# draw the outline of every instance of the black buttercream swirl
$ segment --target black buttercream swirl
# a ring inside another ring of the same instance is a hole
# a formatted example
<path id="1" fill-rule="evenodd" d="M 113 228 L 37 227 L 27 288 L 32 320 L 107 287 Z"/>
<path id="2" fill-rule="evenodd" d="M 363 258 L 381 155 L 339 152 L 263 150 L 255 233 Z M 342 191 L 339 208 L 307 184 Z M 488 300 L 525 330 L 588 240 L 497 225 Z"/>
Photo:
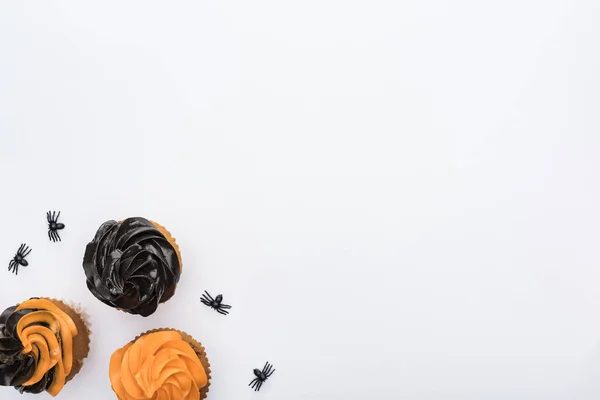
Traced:
<path id="1" fill-rule="evenodd" d="M 17 305 L 6 309 L 0 316 L 0 386 L 13 386 L 22 393 L 40 393 L 45 390 L 51 384 L 53 379 L 54 369 L 52 369 L 45 374 L 40 381 L 32 385 L 26 386 L 21 385 L 27 382 L 34 374 L 38 364 L 32 354 L 22 354 L 23 346 L 17 332 L 17 324 L 22 317 L 37 310 L 33 309 L 25 309 L 16 311 Z"/>
<path id="2" fill-rule="evenodd" d="M 177 254 L 174 248 L 161 232 L 148 220 L 140 217 L 132 217 L 120 222 L 108 221 L 101 225 L 92 241 L 87 245 L 83 265 L 87 279 L 87 286 L 94 296 L 106 304 L 132 314 L 138 314 L 145 317 L 154 313 L 159 303 L 165 302 L 172 297 L 181 274 L 181 268 Z"/>

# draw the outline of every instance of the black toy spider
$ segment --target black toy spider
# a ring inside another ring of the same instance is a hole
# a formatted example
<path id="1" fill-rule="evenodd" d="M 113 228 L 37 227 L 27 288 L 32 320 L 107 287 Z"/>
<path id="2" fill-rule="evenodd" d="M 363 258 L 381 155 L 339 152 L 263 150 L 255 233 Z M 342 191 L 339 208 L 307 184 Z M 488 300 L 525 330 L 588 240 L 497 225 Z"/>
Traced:
<path id="1" fill-rule="evenodd" d="M 231 305 L 221 304 L 223 297 L 220 293 L 214 300 L 211 296 L 206 290 L 204 295 L 202 295 L 201 300 L 202 303 L 212 308 L 218 312 L 223 315 L 227 315 L 229 313 L 226 309 L 231 309 Z"/>
<path id="2" fill-rule="evenodd" d="M 270 365 L 268 361 L 263 368 L 262 371 L 258 369 L 254 369 L 253 371 L 256 378 L 250 382 L 249 386 L 255 390 L 255 391 L 259 391 L 262 385 L 275 371 L 272 365 Z"/>
<path id="3" fill-rule="evenodd" d="M 32 251 L 29 247 L 22 243 L 16 254 L 9 264 L 8 271 L 13 272 L 17 275 L 19 266 L 27 267 L 28 263 L 25 257 Z"/>
<path id="4" fill-rule="evenodd" d="M 52 212 L 48 211 L 47 213 L 48 229 L 48 235 L 50 240 L 54 242 L 61 241 L 61 239 L 58 233 L 58 230 L 64 229 L 65 225 L 57 222 L 60 215 L 60 210 L 57 215 L 56 212 Z"/>

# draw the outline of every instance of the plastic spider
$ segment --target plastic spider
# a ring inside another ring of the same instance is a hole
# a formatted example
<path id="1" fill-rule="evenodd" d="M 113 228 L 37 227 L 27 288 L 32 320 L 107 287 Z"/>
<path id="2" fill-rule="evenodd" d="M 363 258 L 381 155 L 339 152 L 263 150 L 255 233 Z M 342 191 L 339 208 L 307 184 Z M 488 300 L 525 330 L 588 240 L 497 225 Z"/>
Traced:
<path id="1" fill-rule="evenodd" d="M 25 257 L 32 251 L 29 247 L 22 243 L 16 254 L 9 264 L 8 271 L 13 272 L 17 275 L 19 266 L 27 267 L 28 263 Z"/>
<path id="2" fill-rule="evenodd" d="M 254 369 L 253 371 L 256 378 L 250 382 L 249 386 L 255 390 L 255 391 L 259 391 L 262 385 L 275 371 L 272 365 L 267 362 L 263 368 L 262 371 L 258 369 Z"/>
<path id="3" fill-rule="evenodd" d="M 220 293 L 214 300 L 211 296 L 206 290 L 204 295 L 202 295 L 201 300 L 202 303 L 212 308 L 218 312 L 223 315 L 227 315 L 229 313 L 226 309 L 231 309 L 231 305 L 221 304 L 223 297 Z"/>
<path id="4" fill-rule="evenodd" d="M 50 240 L 54 242 L 61 241 L 61 239 L 58 233 L 58 230 L 64 229 L 65 225 L 57 222 L 60 215 L 60 210 L 57 215 L 56 212 L 52 212 L 48 211 L 47 213 L 48 229 L 48 235 Z"/>

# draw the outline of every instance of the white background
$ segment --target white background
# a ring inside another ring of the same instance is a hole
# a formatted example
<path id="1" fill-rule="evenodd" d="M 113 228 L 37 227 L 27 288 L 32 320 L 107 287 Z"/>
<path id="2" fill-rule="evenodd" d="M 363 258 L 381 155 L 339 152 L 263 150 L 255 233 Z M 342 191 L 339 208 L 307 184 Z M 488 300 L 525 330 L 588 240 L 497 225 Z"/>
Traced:
<path id="1" fill-rule="evenodd" d="M 247 1 L 193 1 L 3 2 L 0 6 L 0 184 L 2 192 L 0 299 L 3 308 L 33 296 L 54 296 L 80 303 L 91 316 L 92 350 L 81 373 L 59 394 L 61 399 L 114 399 L 106 373 L 111 352 L 148 328 L 173 327 L 188 331 L 206 346 L 214 374 L 208 400 L 379 399 L 443 400 L 494 399 L 597 399 L 600 395 L 600 188 L 600 8 L 596 0 Z M 185 271 L 175 297 L 146 319 L 121 313 L 101 304 L 87 290 L 81 263 L 85 247 L 102 221 L 142 215 L 164 224 L 179 239 Z M 253 369 L 270 360 L 278 370 L 257 395 L 248 388 Z M 5 269 L 21 241 L 31 245 L 30 265 L 15 276 Z M 45 211 L 62 210 L 63 242 L 55 244 L 47 240 Z M 205 288 L 234 307 L 226 318 L 200 304 L 199 297 Z M 0 388 L 2 400 L 22 399 L 12 388 Z"/>

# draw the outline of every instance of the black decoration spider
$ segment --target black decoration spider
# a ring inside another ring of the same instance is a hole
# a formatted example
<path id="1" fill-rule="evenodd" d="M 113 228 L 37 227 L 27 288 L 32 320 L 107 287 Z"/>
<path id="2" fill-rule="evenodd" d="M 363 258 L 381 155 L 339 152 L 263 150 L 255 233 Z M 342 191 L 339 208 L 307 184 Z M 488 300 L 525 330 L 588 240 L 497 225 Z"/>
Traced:
<path id="1" fill-rule="evenodd" d="M 220 293 L 214 300 L 211 296 L 206 290 L 204 295 L 202 295 L 201 300 L 202 303 L 212 308 L 218 312 L 223 315 L 227 315 L 229 313 L 226 309 L 231 309 L 231 305 L 221 304 L 223 297 Z"/>
<path id="2" fill-rule="evenodd" d="M 262 371 L 258 369 L 254 369 L 253 372 L 256 377 L 254 380 L 252 380 L 248 386 L 251 386 L 255 391 L 259 391 L 262 385 L 275 371 L 272 365 L 267 362 L 263 368 Z"/>
<path id="3" fill-rule="evenodd" d="M 48 211 L 47 213 L 48 229 L 48 235 L 50 240 L 54 242 L 61 241 L 61 239 L 58 233 L 58 230 L 64 229 L 65 225 L 57 222 L 60 215 L 60 210 L 57 215 L 56 212 L 52 212 Z"/>
<path id="4" fill-rule="evenodd" d="M 22 243 L 16 254 L 9 264 L 8 271 L 13 272 L 17 275 L 19 266 L 27 267 L 28 263 L 25 257 L 32 251 L 29 247 Z"/>

